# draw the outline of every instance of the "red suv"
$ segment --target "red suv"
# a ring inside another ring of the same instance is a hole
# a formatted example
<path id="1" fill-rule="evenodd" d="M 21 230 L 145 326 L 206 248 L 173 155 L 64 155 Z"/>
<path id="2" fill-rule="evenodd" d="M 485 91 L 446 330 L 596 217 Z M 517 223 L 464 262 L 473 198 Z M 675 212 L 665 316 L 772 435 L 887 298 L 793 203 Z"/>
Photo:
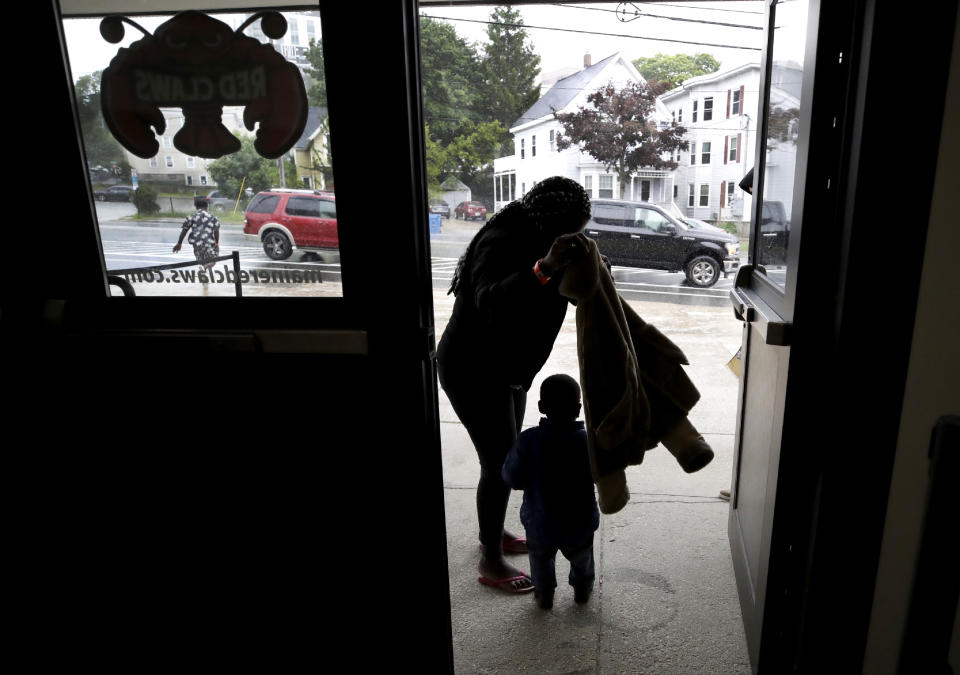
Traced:
<path id="1" fill-rule="evenodd" d="M 482 203 L 474 201 L 462 202 L 455 207 L 455 217 L 459 219 L 468 220 L 475 218 L 485 220 L 487 213 L 487 209 Z"/>
<path id="2" fill-rule="evenodd" d="M 316 250 L 338 250 L 337 218 L 334 193 L 313 190 L 273 189 L 260 192 L 250 201 L 245 213 L 244 238 L 261 242 L 266 254 L 275 261 L 290 258 L 294 248 L 307 251 Z"/>

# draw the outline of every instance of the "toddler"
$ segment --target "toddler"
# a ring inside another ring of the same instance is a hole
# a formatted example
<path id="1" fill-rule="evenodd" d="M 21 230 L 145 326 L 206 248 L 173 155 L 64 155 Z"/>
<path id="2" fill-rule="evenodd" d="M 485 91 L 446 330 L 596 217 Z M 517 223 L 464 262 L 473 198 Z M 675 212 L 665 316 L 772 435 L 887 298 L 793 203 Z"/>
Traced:
<path id="1" fill-rule="evenodd" d="M 545 415 L 537 426 L 522 432 L 507 457 L 502 470 L 503 479 L 510 487 L 524 491 L 520 515 L 525 528 L 535 599 L 542 609 L 551 609 L 556 585 L 555 560 L 558 549 L 570 563 L 569 583 L 574 589 L 574 598 L 577 603 L 586 603 L 593 589 L 594 573 L 593 536 L 599 525 L 599 514 L 590 467 L 584 423 L 577 420 L 581 409 L 581 392 L 577 381 L 570 376 L 558 374 L 545 378 L 540 391 L 539 411 Z"/>

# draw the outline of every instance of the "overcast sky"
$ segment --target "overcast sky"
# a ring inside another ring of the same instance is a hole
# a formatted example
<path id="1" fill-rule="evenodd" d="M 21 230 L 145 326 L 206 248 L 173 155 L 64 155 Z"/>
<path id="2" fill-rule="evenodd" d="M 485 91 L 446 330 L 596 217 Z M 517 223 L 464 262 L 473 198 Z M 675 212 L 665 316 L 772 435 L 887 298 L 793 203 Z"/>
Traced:
<path id="1" fill-rule="evenodd" d="M 594 62 L 621 50 L 630 59 L 662 53 L 666 54 L 708 52 L 721 61 L 723 69 L 751 62 L 759 62 L 763 31 L 717 24 L 735 24 L 758 27 L 763 25 L 764 1 L 681 3 L 614 3 L 594 5 L 574 4 L 567 5 L 519 6 L 535 50 L 541 57 L 541 70 L 545 73 L 562 68 L 582 67 L 584 52 L 590 52 Z M 125 40 L 116 46 L 108 43 L 99 35 L 99 19 L 68 19 L 64 23 L 73 79 L 106 68 L 118 49 L 142 37 L 139 31 L 127 25 Z M 486 23 L 493 6 L 455 7 L 434 5 L 421 8 L 421 14 L 449 18 L 459 35 L 472 42 L 486 42 Z M 151 33 L 165 18 L 139 17 L 136 21 Z M 616 11 L 619 5 L 631 12 L 639 9 L 640 17 L 630 21 L 621 21 Z M 694 20 L 680 21 L 660 17 L 669 17 Z M 751 47 L 755 49 L 737 49 L 732 46 Z M 704 43 L 729 47 L 708 46 Z"/>

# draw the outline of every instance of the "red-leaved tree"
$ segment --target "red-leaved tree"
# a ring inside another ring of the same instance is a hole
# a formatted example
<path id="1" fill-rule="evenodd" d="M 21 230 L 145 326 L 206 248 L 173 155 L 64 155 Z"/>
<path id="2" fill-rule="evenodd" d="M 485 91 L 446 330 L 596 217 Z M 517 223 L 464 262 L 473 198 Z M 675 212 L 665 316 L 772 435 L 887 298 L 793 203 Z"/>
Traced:
<path id="1" fill-rule="evenodd" d="M 619 178 L 621 198 L 632 173 L 641 168 L 674 169 L 678 164 L 670 159 L 676 150 L 687 150 L 688 142 L 682 139 L 687 129 L 675 123 L 660 128 L 652 116 L 655 109 L 655 98 L 666 89 L 666 84 L 650 85 L 643 83 L 631 83 L 618 91 L 611 82 L 587 96 L 590 107 L 582 107 L 574 113 L 554 113 L 555 118 L 563 124 L 563 131 L 558 140 L 558 149 L 563 149 L 575 145 L 605 165 L 608 171 L 616 172 Z"/>

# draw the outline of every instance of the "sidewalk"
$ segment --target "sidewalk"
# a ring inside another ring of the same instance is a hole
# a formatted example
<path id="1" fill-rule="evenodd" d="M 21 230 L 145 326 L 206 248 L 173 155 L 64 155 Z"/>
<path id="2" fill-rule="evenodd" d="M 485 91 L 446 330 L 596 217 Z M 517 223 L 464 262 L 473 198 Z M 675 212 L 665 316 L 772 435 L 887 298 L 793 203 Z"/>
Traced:
<path id="1" fill-rule="evenodd" d="M 678 344 L 692 361 L 687 371 L 703 396 L 690 417 L 718 454 L 711 464 L 696 474 L 685 474 L 662 447 L 648 452 L 643 463 L 626 471 L 632 499 L 620 513 L 602 517 L 595 541 L 598 583 L 588 605 L 575 605 L 566 578 L 568 563 L 558 558 L 558 589 L 552 612 L 537 609 L 531 594 L 512 596 L 477 583 L 478 546 L 475 501 L 479 465 L 470 440 L 441 390 L 440 411 L 455 668 L 457 673 L 656 673 L 660 675 L 699 673 L 747 674 L 750 670 L 727 537 L 728 503 L 718 498 L 718 492 L 730 484 L 737 403 L 737 380 L 725 365 L 740 344 L 740 326 L 728 308 L 678 306 L 666 303 L 630 302 L 634 309 Z M 557 372 L 578 376 L 574 316 L 572 307 L 550 358 L 528 394 L 525 427 L 538 423 L 537 396 L 542 378 Z M 437 336 L 441 334 L 452 308 L 451 296 L 435 293 Z M 506 527 L 522 534 L 519 514 L 521 492 L 512 493 Z M 525 556 L 511 556 L 512 563 L 529 570 Z"/>

